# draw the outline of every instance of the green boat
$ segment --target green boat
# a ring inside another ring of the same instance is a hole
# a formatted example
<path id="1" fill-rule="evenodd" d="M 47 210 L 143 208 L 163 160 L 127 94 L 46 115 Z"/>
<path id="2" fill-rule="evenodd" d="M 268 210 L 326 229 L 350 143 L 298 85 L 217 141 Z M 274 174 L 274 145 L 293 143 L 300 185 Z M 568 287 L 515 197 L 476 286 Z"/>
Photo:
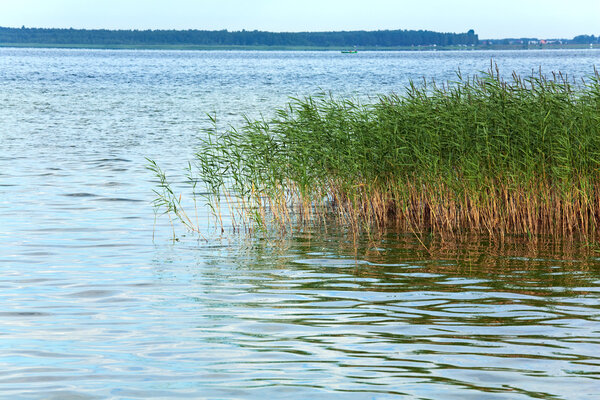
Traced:
<path id="1" fill-rule="evenodd" d="M 341 53 L 348 54 L 353 54 L 357 53 L 357 50 L 355 49 L 353 50 L 342 50 Z"/>

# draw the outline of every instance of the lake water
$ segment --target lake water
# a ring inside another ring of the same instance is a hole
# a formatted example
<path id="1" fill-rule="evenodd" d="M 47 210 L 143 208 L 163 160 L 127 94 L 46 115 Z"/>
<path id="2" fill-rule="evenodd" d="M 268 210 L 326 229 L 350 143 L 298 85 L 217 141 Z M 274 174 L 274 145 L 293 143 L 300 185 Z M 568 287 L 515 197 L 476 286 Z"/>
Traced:
<path id="1" fill-rule="evenodd" d="M 400 397 L 427 399 L 579 399 L 600 397 L 600 258 L 579 256 L 559 241 L 537 249 L 515 241 L 501 249 L 478 242 L 427 254 L 411 236 L 388 236 L 376 243 L 358 242 L 358 248 L 338 233 L 299 233 L 279 243 L 233 236 L 200 241 L 178 228 L 179 242 L 173 242 L 171 228 L 163 217 L 155 224 L 152 203 L 154 183 L 144 157 L 153 158 L 177 181 L 213 111 L 223 125 L 240 123 L 243 114 L 269 116 L 290 97 L 326 92 L 368 100 L 379 94 L 401 92 L 410 79 L 453 80 L 459 67 L 465 75 L 488 69 L 492 57 L 504 73 L 560 70 L 580 79 L 593 73 L 594 65 L 600 65 L 600 51 L 446 52 L 363 52 L 352 56 L 333 52 L 209 52 L 6 49 L 0 49 L 0 397 L 74 399 L 101 398 L 339 398 L 362 399 Z M 200 207 L 200 221 L 206 220 L 207 210 Z"/>

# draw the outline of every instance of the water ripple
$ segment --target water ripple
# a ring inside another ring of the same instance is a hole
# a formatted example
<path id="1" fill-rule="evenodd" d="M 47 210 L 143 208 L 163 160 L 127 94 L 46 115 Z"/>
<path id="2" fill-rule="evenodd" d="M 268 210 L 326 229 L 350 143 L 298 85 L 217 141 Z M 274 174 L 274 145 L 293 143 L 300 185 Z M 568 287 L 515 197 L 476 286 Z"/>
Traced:
<path id="1" fill-rule="evenodd" d="M 336 96 L 355 96 L 367 100 L 375 94 L 399 91 L 411 80 L 419 81 L 424 73 L 440 82 L 453 78 L 458 65 L 466 76 L 488 68 L 491 55 L 505 73 L 560 70 L 580 78 L 591 73 L 598 51 L 471 52 L 365 52 L 351 59 L 335 52 L 233 52 L 0 49 L 0 302 L 0 391 L 3 398 L 93 399 L 100 398 L 266 398 L 362 399 L 403 397 L 425 399 L 573 399 L 597 397 L 600 377 L 600 258 L 567 253 L 560 257 L 543 249 L 533 250 L 517 242 L 500 251 L 477 242 L 429 255 L 411 235 L 356 243 L 339 233 L 303 232 L 276 245 L 268 241 L 212 238 L 209 244 L 183 232 L 173 241 L 173 228 L 167 219 L 156 219 L 151 205 L 156 181 L 145 167 L 147 156 L 157 161 L 186 199 L 191 194 L 182 171 L 204 129 L 213 127 L 205 114 L 216 112 L 222 125 L 239 125 L 245 113 L 252 117 L 270 113 L 290 97 L 330 91 Z M 209 209 L 198 203 L 198 220 L 208 226 Z"/>

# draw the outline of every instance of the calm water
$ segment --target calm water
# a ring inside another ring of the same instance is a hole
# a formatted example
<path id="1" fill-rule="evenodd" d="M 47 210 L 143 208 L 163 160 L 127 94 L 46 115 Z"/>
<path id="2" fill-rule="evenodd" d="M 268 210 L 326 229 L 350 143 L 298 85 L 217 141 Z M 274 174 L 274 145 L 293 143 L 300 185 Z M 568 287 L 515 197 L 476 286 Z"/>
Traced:
<path id="1" fill-rule="evenodd" d="M 162 218 L 154 227 L 152 180 L 143 157 L 152 157 L 177 180 L 208 120 L 206 113 L 215 111 L 222 124 L 239 124 L 243 115 L 268 115 L 290 97 L 324 92 L 367 99 L 381 93 L 400 92 L 409 79 L 454 79 L 457 67 L 469 75 L 487 69 L 492 57 L 505 73 L 560 70 L 581 79 L 600 64 L 600 51 L 464 52 L 365 52 L 350 56 L 332 52 L 193 52 L 0 49 L 0 398 L 102 398 L 384 398 L 461 399 L 600 398 L 600 259 L 578 256 L 567 249 L 532 249 L 518 243 L 499 249 L 480 244 L 439 250 L 428 256 L 411 237 L 388 237 L 375 243 L 359 243 L 357 254 L 347 239 L 336 234 L 298 234 L 281 244 L 233 238 L 200 242 L 186 235 L 173 244 L 168 223 Z M 201 221 L 208 214 L 200 208 Z"/>

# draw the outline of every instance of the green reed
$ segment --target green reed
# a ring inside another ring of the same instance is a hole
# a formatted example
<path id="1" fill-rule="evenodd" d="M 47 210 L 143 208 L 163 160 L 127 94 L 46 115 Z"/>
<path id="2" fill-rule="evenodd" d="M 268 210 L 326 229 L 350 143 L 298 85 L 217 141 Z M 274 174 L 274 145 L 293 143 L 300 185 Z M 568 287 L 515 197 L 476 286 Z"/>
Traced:
<path id="1" fill-rule="evenodd" d="M 497 70 L 466 79 L 458 73 L 457 81 L 438 85 L 434 83 L 410 84 L 403 93 L 382 96 L 372 104 L 323 96 L 293 99 L 270 120 L 249 120 L 240 128 L 208 132 L 197 153 L 190 180 L 204 186 L 208 204 L 222 224 L 221 213 L 232 215 L 234 228 L 291 230 L 299 224 L 344 224 L 354 231 L 386 228 L 409 232 L 430 232 L 442 235 L 473 233 L 502 237 L 507 234 L 533 236 L 542 234 L 596 238 L 600 222 L 600 78 L 598 73 L 576 85 L 560 73 L 547 78 L 540 74 L 522 78 L 514 74 L 510 80 L 502 80 Z"/>

